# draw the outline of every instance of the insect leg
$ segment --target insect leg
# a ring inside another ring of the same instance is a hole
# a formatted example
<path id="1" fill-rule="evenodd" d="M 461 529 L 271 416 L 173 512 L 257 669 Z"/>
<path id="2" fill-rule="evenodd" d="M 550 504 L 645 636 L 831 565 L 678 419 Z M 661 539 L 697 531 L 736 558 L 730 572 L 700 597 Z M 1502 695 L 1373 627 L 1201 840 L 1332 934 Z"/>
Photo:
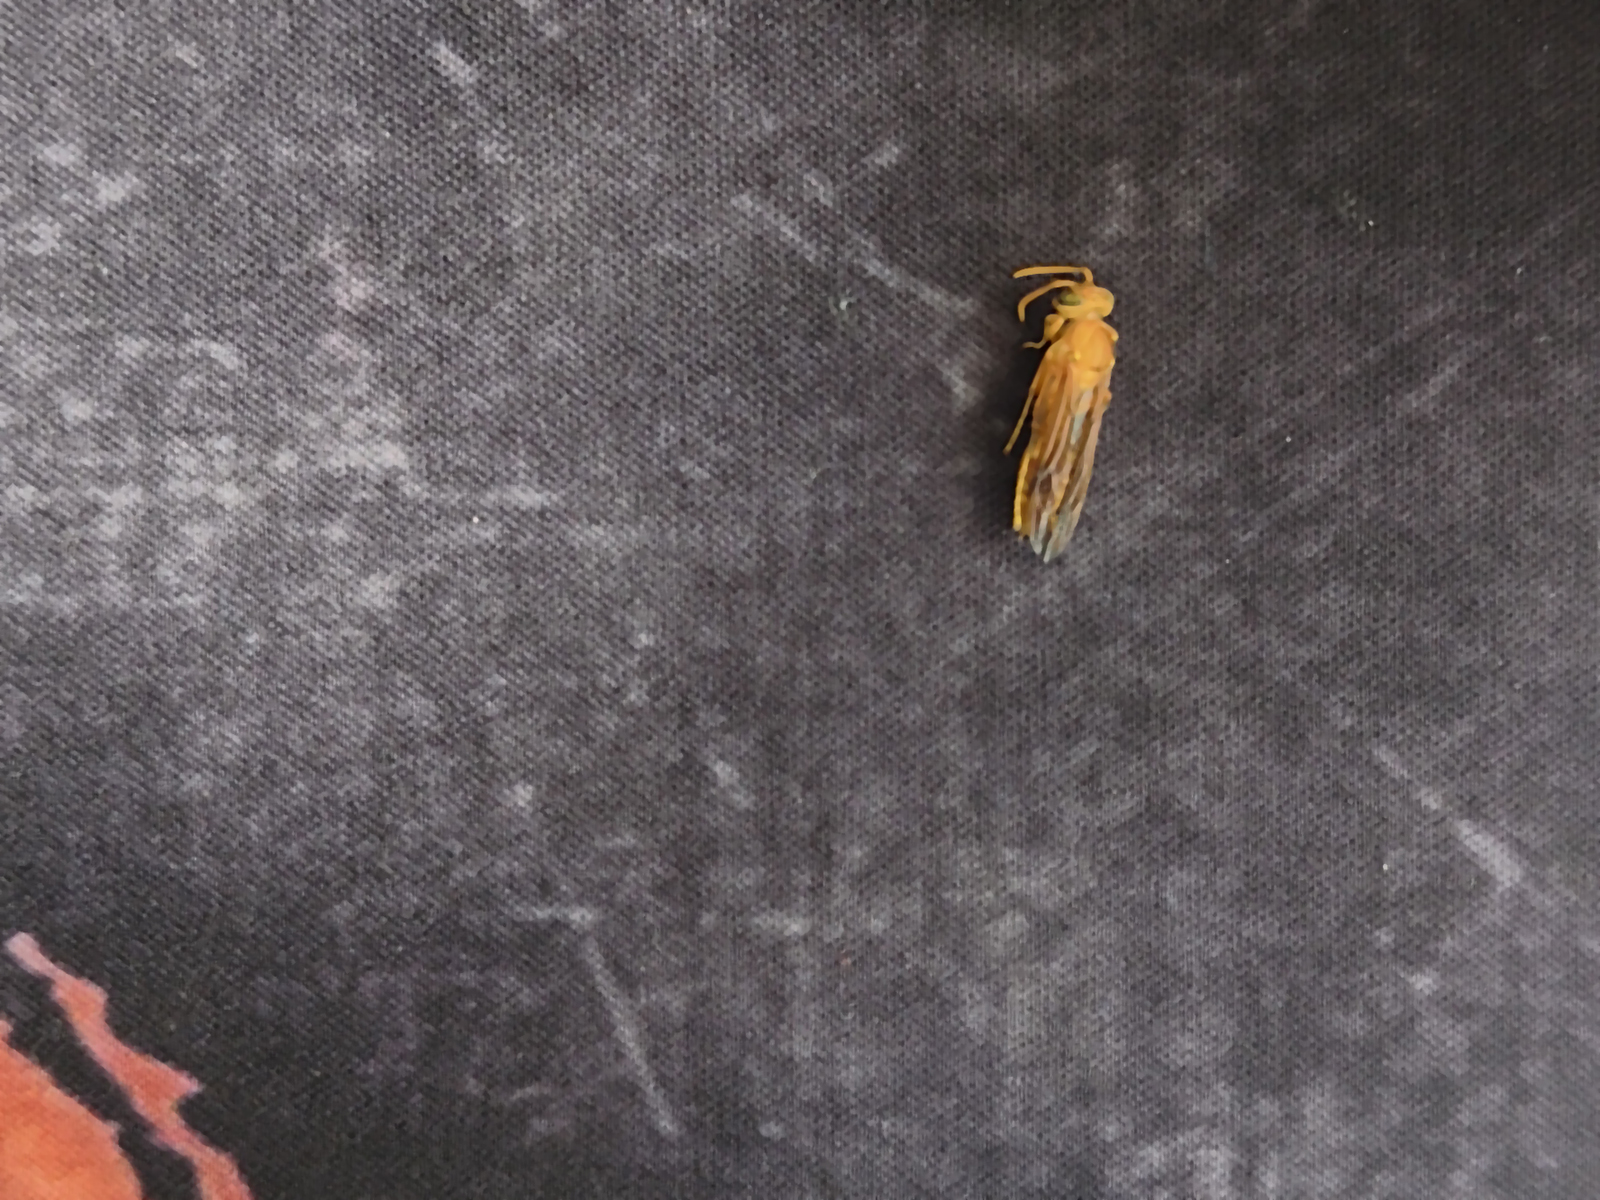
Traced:
<path id="1" fill-rule="evenodd" d="M 1034 405 L 1039 389 L 1037 382 L 1030 389 L 1023 410 L 1005 447 L 1003 453 L 1009 454 L 1023 428 L 1029 414 Z"/>

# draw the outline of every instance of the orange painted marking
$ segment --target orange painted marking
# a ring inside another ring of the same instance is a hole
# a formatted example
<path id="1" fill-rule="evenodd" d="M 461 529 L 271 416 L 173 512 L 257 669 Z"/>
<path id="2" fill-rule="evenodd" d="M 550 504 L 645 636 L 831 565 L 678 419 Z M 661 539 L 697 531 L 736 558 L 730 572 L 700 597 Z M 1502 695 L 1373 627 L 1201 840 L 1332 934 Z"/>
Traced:
<path id="1" fill-rule="evenodd" d="M 216 1149 L 188 1127 L 179 1114 L 178 1104 L 201 1089 L 192 1077 L 124 1044 L 111 1029 L 107 1017 L 108 998 L 103 989 L 64 970 L 47 957 L 31 935 L 19 932 L 6 943 L 6 950 L 24 969 L 50 982 L 53 998 L 87 1051 L 123 1091 L 132 1107 L 150 1127 L 158 1143 L 185 1158 L 193 1167 L 201 1200 L 252 1200 L 251 1194 L 231 1157 Z M 130 1181 L 128 1192 L 18 1191 L 15 1200 L 116 1200 L 139 1200 L 138 1184 Z M 59 1126 L 66 1146 L 81 1144 L 88 1155 L 95 1136 L 81 1123 Z M 82 1109 L 84 1116 L 104 1130 L 104 1124 Z M 132 1181 L 132 1172 L 118 1151 L 117 1156 Z M 0 1191 L 0 1200 L 14 1200 L 10 1191 Z M 59 1092 L 42 1071 L 38 1071 L 51 1088 Z M 33 1067 L 13 1050 L 11 1054 Z"/>
<path id="2" fill-rule="evenodd" d="M 141 1200 L 138 1178 L 118 1147 L 115 1125 L 102 1120 L 61 1089 L 45 1071 L 9 1044 L 10 1025 L 0 1020 L 0 1200 Z"/>

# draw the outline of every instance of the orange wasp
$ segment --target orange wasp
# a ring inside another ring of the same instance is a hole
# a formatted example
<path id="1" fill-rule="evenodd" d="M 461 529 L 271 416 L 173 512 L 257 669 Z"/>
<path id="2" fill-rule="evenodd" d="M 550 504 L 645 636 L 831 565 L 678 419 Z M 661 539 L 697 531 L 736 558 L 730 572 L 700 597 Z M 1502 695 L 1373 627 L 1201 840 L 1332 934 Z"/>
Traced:
<path id="1" fill-rule="evenodd" d="M 1117 332 L 1103 321 L 1115 303 L 1110 291 L 1095 285 L 1089 268 L 1070 266 L 1034 266 L 1015 271 L 1013 278 L 1080 273 L 1083 279 L 1057 278 L 1029 293 L 1018 304 L 1018 318 L 1025 321 L 1027 304 L 1053 290 L 1064 289 L 1044 321 L 1042 339 L 1026 346 L 1045 350 L 1022 412 L 1005 450 L 1010 453 L 1031 410 L 1033 418 L 1029 439 L 1022 456 L 1014 499 L 1013 530 L 1029 539 L 1035 552 L 1048 562 L 1060 553 L 1072 536 L 1084 504 L 1103 414 L 1110 400 L 1109 381 L 1114 364 Z"/>

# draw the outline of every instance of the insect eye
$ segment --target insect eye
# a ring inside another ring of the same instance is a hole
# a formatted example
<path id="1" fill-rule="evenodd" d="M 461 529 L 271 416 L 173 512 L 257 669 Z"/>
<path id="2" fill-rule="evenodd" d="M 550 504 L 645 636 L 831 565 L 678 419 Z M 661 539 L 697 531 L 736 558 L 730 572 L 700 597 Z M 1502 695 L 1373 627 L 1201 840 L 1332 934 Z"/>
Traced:
<path id="1" fill-rule="evenodd" d="M 1082 303 L 1081 297 L 1074 295 L 1068 295 L 1061 298 L 1062 305 L 1077 305 Z"/>

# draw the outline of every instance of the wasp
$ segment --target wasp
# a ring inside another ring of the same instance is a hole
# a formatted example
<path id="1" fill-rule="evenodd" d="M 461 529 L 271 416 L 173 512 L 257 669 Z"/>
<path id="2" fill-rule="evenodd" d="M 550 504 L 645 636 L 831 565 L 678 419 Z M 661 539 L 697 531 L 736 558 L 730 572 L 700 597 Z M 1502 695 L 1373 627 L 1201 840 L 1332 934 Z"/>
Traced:
<path id="1" fill-rule="evenodd" d="M 1109 387 L 1118 335 L 1104 320 L 1115 303 L 1111 292 L 1096 285 L 1089 268 L 1072 266 L 1033 266 L 1015 271 L 1013 277 L 1081 275 L 1081 279 L 1056 278 L 1026 295 L 1018 304 L 1018 319 L 1025 322 L 1027 305 L 1049 292 L 1061 290 L 1045 319 L 1041 339 L 1026 346 L 1045 350 L 1022 412 L 1005 450 L 1009 454 L 1031 412 L 1033 425 L 1020 464 L 1014 499 L 1013 527 L 1047 563 L 1058 555 L 1070 540 L 1081 514 L 1090 479 L 1102 418 L 1111 398 Z"/>

